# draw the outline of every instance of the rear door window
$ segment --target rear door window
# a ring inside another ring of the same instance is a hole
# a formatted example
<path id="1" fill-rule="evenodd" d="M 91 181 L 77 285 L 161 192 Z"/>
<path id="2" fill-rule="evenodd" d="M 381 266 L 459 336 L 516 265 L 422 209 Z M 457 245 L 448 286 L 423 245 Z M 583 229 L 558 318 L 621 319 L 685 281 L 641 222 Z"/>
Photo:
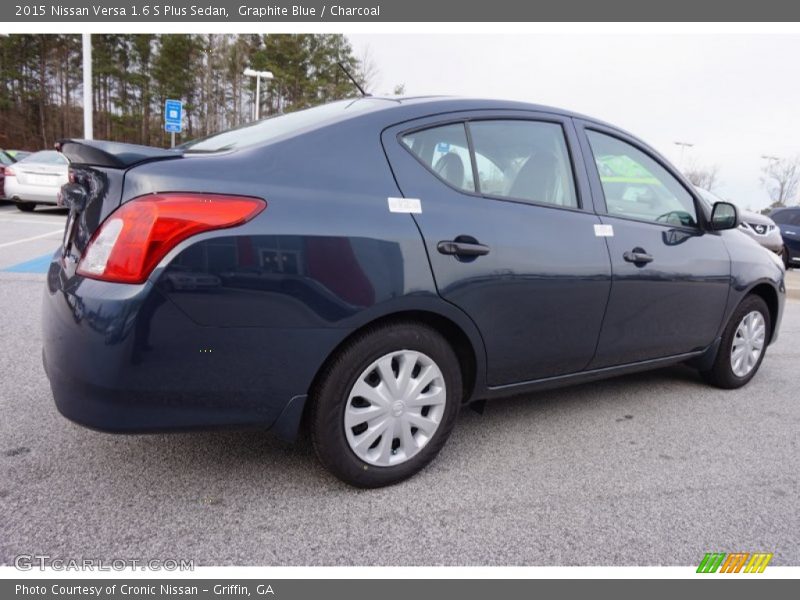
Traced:
<path id="1" fill-rule="evenodd" d="M 519 120 L 489 120 L 470 122 L 469 127 L 476 158 L 480 193 L 491 196 L 573 208 L 577 208 L 578 204 L 571 164 L 562 126 L 555 123 Z"/>

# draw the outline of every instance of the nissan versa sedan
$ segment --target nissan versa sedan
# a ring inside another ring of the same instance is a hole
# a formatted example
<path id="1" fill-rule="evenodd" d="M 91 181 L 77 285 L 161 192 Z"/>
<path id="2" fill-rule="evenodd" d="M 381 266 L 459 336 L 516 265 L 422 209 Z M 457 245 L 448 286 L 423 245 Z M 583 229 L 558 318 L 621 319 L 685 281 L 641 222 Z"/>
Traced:
<path id="1" fill-rule="evenodd" d="M 169 150 L 97 141 L 63 140 L 58 148 L 72 162 L 72 182 L 62 189 L 69 212 L 63 244 L 49 267 L 44 305 L 44 362 L 57 407 L 66 417 L 89 427 L 112 432 L 142 432 L 225 426 L 259 426 L 291 440 L 306 422 L 319 459 L 334 475 L 355 486 L 376 487 L 398 482 L 424 468 L 443 447 L 464 404 L 685 362 L 698 370 L 711 385 L 736 389 L 752 380 L 779 328 L 784 302 L 784 270 L 780 260 L 739 231 L 736 207 L 719 201 L 706 216 L 695 189 L 651 147 L 611 125 L 557 109 L 514 102 L 443 98 L 366 98 L 343 101 L 256 122 Z M 175 264 L 180 271 L 211 276 L 220 284 L 206 290 L 174 285 Z"/>

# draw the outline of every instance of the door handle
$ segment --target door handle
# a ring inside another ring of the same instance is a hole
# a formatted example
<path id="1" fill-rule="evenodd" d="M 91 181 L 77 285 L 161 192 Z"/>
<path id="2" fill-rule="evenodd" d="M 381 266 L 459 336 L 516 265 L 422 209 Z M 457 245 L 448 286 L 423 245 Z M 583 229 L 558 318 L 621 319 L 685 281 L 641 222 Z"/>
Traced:
<path id="1" fill-rule="evenodd" d="M 626 251 L 623 255 L 625 261 L 633 263 L 638 266 L 644 265 L 653 261 L 653 256 L 649 254 L 643 249 L 639 247 L 637 247 L 630 251 Z"/>
<path id="2" fill-rule="evenodd" d="M 468 257 L 474 257 L 486 255 L 490 252 L 490 247 L 479 243 L 476 241 L 463 241 L 458 239 L 450 241 L 440 241 L 437 245 L 437 249 L 441 254 Z"/>

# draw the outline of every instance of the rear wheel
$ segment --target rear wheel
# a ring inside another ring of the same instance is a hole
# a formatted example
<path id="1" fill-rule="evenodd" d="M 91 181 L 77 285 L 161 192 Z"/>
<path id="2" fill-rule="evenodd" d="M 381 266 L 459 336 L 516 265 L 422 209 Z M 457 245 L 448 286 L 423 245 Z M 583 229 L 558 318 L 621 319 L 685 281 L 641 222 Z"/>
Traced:
<path id="1" fill-rule="evenodd" d="M 354 486 L 371 488 L 394 484 L 415 474 L 427 465 L 438 453 L 450 434 L 460 407 L 462 392 L 461 372 L 457 358 L 449 344 L 437 331 L 421 323 L 399 323 L 372 328 L 355 338 L 329 362 L 315 386 L 312 399 L 311 431 L 314 448 L 322 464 L 339 478 Z"/>
<path id="2" fill-rule="evenodd" d="M 17 202 L 16 205 L 17 209 L 23 212 L 31 212 L 35 210 L 36 204 L 31 202 Z"/>
<path id="3" fill-rule="evenodd" d="M 717 387 L 732 389 L 743 386 L 751 380 L 758 370 L 763 359 L 769 339 L 771 328 L 771 323 L 769 311 L 763 299 L 753 294 L 745 298 L 733 314 L 723 334 L 721 344 L 713 366 L 710 370 L 703 373 L 706 380 Z"/>

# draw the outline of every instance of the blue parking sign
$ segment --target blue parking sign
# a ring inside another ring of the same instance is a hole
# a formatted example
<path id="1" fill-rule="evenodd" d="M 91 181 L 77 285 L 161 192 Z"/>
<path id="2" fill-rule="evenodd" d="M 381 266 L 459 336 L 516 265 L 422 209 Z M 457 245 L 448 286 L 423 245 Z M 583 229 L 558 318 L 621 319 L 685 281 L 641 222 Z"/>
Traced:
<path id="1" fill-rule="evenodd" d="M 182 131 L 183 109 L 181 100 L 167 99 L 165 103 L 164 118 L 164 125 L 165 131 L 172 133 L 179 133 Z"/>

